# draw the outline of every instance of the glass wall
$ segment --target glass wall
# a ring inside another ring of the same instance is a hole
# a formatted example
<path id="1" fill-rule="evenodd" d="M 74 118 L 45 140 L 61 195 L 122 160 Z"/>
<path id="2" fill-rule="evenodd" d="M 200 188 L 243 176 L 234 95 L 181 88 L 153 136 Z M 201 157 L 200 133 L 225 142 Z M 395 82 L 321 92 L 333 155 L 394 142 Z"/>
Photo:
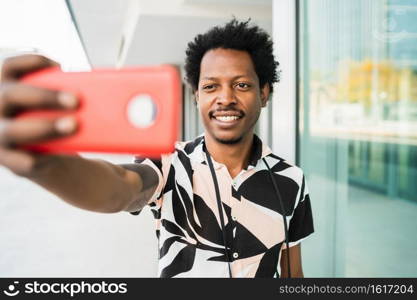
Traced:
<path id="1" fill-rule="evenodd" d="M 317 238 L 312 246 L 321 254 L 319 259 L 307 263 L 313 276 L 392 277 L 417 277 L 417 162 L 417 2 L 413 0 L 299 0 L 298 5 L 298 76 L 299 114 L 298 161 L 308 176 L 316 225 Z"/>

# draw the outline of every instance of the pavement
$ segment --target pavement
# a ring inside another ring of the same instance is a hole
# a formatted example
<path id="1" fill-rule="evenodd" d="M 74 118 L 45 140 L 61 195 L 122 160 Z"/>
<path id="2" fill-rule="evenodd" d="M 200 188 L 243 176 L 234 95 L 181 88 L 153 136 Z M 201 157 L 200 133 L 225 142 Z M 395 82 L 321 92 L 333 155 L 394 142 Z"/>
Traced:
<path id="1" fill-rule="evenodd" d="M 140 215 L 134 216 L 126 212 L 111 214 L 105 214 L 86 211 L 73 207 L 31 182 L 16 176 L 4 168 L 0 168 L 0 277 L 155 277 L 157 273 L 157 243 L 154 220 L 149 208 L 145 208 Z M 85 154 L 86 157 L 102 158 L 115 163 L 132 163 L 132 156 L 116 155 L 105 155 Z"/>

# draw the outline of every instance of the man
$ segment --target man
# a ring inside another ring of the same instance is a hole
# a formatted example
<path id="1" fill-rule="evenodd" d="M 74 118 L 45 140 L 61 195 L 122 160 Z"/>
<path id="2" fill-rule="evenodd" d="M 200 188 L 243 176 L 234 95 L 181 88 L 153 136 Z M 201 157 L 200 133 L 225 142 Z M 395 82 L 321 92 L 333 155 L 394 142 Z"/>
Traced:
<path id="1" fill-rule="evenodd" d="M 309 195 L 302 171 L 273 154 L 253 132 L 262 107 L 266 106 L 274 84 L 278 79 L 270 37 L 261 29 L 246 22 L 233 20 L 222 27 L 214 27 L 206 33 L 198 36 L 188 45 L 185 68 L 187 80 L 195 92 L 195 98 L 206 133 L 192 141 L 177 143 L 174 153 L 162 155 L 160 160 L 136 158 L 135 164 L 116 165 L 100 160 L 85 159 L 78 156 L 54 155 L 41 155 L 20 150 L 15 146 L 66 136 L 76 132 L 77 125 L 74 119 L 68 118 L 53 120 L 17 120 L 12 117 L 21 109 L 51 108 L 74 109 L 77 105 L 77 99 L 69 94 L 26 86 L 17 80 L 24 74 L 57 64 L 39 56 L 25 56 L 9 59 L 3 66 L 0 99 L 0 163 L 18 175 L 25 177 L 40 185 L 74 206 L 91 211 L 110 213 L 126 211 L 137 215 L 144 206 L 149 205 L 157 221 L 157 233 L 159 244 L 159 277 L 286 277 L 303 277 L 301 258 L 300 241 L 314 232 Z"/>

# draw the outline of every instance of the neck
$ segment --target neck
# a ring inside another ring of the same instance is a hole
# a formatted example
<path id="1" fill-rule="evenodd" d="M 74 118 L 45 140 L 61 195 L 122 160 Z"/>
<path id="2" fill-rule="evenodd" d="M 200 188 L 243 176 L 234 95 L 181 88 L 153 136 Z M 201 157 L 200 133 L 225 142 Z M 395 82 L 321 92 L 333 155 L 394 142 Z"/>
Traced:
<path id="1" fill-rule="evenodd" d="M 242 169 L 247 168 L 253 142 L 253 134 L 250 134 L 244 137 L 239 143 L 233 144 L 223 144 L 217 141 L 208 134 L 206 132 L 205 136 L 205 140 L 206 146 L 208 151 L 212 157 L 216 162 L 224 164 L 227 168 L 232 178 L 233 178 L 240 173 Z"/>

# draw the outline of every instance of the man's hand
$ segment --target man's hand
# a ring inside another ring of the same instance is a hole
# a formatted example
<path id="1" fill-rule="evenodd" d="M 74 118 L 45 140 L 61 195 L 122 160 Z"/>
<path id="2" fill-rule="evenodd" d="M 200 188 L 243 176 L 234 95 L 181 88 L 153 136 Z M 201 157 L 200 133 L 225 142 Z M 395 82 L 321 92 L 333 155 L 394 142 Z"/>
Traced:
<path id="1" fill-rule="evenodd" d="M 39 154 L 24 150 L 19 146 L 42 142 L 70 135 L 76 131 L 77 125 L 75 119 L 68 117 L 51 120 L 38 118 L 16 119 L 18 112 L 40 109 L 75 109 L 78 103 L 74 96 L 63 92 L 33 87 L 21 83 L 19 79 L 26 74 L 46 68 L 59 66 L 58 64 L 42 56 L 26 55 L 7 59 L 3 65 L 0 86 L 0 164 L 8 168 L 16 174 L 27 178 L 53 193 L 71 205 L 87 210 L 109 213 L 123 211 L 136 211 L 145 206 L 158 184 L 158 176 L 153 169 L 145 165 L 133 165 L 129 167 L 118 166 L 102 160 L 86 159 L 76 155 Z"/>
<path id="2" fill-rule="evenodd" d="M 4 165 L 17 175 L 29 177 L 35 172 L 37 167 L 46 163 L 51 156 L 32 153 L 19 149 L 19 146 L 31 143 L 43 142 L 72 134 L 76 131 L 76 123 L 74 119 L 69 117 L 54 120 L 36 119 L 25 119 L 19 120 L 15 118 L 16 114 L 22 111 L 27 111 L 41 109 L 75 109 L 77 106 L 77 99 L 71 94 L 29 86 L 21 83 L 19 79 L 28 73 L 50 67 L 56 67 L 58 64 L 42 56 L 32 55 L 25 55 L 7 59 L 4 63 L 2 68 L 0 86 L 0 165 Z"/>
<path id="3" fill-rule="evenodd" d="M 280 266 L 281 266 L 281 278 L 288 278 L 288 271 L 287 256 L 289 252 L 290 257 L 291 273 L 291 277 L 294 278 L 302 278 L 304 277 L 302 267 L 301 248 L 301 244 L 296 244 L 298 245 L 293 246 L 288 249 L 284 249 L 282 250 Z"/>

